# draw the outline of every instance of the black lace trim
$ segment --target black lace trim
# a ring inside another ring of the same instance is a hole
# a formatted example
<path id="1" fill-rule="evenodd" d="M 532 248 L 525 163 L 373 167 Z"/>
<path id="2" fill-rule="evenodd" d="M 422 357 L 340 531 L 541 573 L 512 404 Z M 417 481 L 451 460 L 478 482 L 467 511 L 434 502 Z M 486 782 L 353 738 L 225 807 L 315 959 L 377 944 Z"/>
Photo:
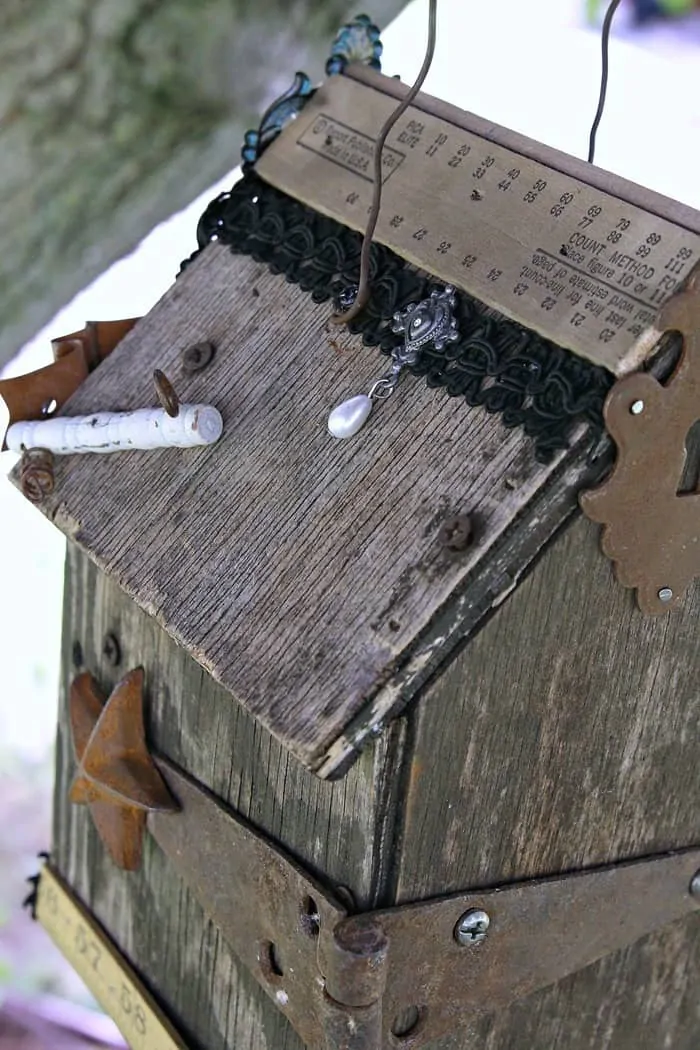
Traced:
<path id="1" fill-rule="evenodd" d="M 566 448 L 575 425 L 583 420 L 592 427 L 594 444 L 604 430 L 602 406 L 614 379 L 605 369 L 595 366 L 504 317 L 487 314 L 485 306 L 458 289 L 456 310 L 461 338 L 440 351 L 425 349 L 409 371 L 424 377 L 430 387 L 444 388 L 450 396 L 463 397 L 471 407 L 481 406 L 491 413 L 500 413 L 506 428 L 522 427 L 535 444 L 536 459 L 549 462 L 556 451 Z M 213 239 L 228 245 L 233 253 L 247 254 L 305 290 L 318 303 L 334 299 L 358 281 L 361 235 L 264 183 L 250 167 L 233 189 L 210 202 L 197 227 L 198 250 L 182 264 L 181 272 Z M 393 314 L 408 304 L 428 297 L 435 281 L 418 272 L 384 246 L 372 244 L 372 297 L 366 309 L 349 328 L 362 336 L 364 343 L 389 356 L 398 339 L 391 329 Z"/>

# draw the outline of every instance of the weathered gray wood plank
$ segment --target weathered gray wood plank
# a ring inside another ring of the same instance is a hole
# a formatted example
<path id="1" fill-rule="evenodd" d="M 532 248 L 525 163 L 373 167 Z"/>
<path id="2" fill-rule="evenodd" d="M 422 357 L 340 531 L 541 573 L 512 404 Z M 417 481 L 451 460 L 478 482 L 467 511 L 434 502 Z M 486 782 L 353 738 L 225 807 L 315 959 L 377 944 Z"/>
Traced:
<path id="1" fill-rule="evenodd" d="M 343 0 L 265 0 L 250 5 L 239 0 L 167 0 L 50 0 L 3 0 L 0 10 L 0 222 L 3 250 L 0 266 L 0 365 L 69 299 L 121 255 L 132 249 L 157 223 L 177 211 L 238 163 L 243 130 L 257 124 L 267 104 L 289 86 L 298 68 L 318 78 L 338 26 L 363 6 Z M 374 0 L 372 13 L 382 26 L 403 6 L 402 0 Z"/>
<path id="2" fill-rule="evenodd" d="M 572 444 L 569 454 L 501 536 L 496 547 L 469 572 L 455 589 L 450 602 L 435 615 L 413 646 L 409 657 L 349 724 L 330 750 L 325 763 L 317 772 L 323 777 L 330 770 L 335 778 L 347 768 L 363 745 L 422 693 L 425 686 L 449 661 L 455 650 L 464 646 L 490 616 L 508 597 L 530 570 L 532 563 L 567 521 L 578 512 L 578 492 L 596 485 L 609 468 L 613 458 L 612 441 L 604 437 L 592 455 L 590 435 L 584 431 Z M 503 481 L 505 491 L 518 487 L 520 479 L 511 472 Z"/>
<path id="3" fill-rule="evenodd" d="M 348 886 L 360 907 L 371 907 L 380 893 L 384 865 L 382 825 L 391 806 L 393 742 L 389 736 L 368 749 L 344 780 L 332 785 L 316 779 L 236 705 L 165 633 L 79 552 L 69 546 L 66 587 L 53 852 L 54 863 L 103 924 L 179 1024 L 204 1050 L 249 1047 L 253 1050 L 300 1050 L 299 1040 L 250 975 L 239 964 L 153 841 L 147 836 L 142 870 L 129 874 L 116 868 L 104 851 L 85 808 L 71 805 L 66 796 L 75 769 L 64 701 L 74 671 L 74 643 L 79 641 L 85 666 L 109 689 L 127 668 L 142 664 L 146 672 L 148 734 L 153 746 L 176 762 L 264 831 L 278 839 L 309 868 L 317 872 L 327 884 Z M 120 642 L 123 660 L 119 668 L 111 668 L 102 655 L 103 635 L 114 631 Z"/>
<path id="4" fill-rule="evenodd" d="M 57 463 L 55 492 L 44 508 L 48 515 L 285 745 L 308 766 L 318 766 L 347 723 L 394 672 L 417 637 L 475 567 L 486 559 L 510 524 L 548 480 L 563 457 L 546 466 L 535 463 L 532 444 L 520 431 L 507 431 L 497 419 L 408 378 L 353 441 L 337 442 L 326 433 L 327 410 L 351 394 L 365 389 L 384 369 L 379 356 L 351 336 L 332 333 L 342 352 L 329 345 L 327 304 L 321 305 L 259 265 L 213 244 L 85 383 L 67 408 L 71 414 L 103 408 L 139 406 L 153 402 L 151 375 L 156 366 L 170 374 L 184 400 L 210 400 L 223 411 L 225 435 L 213 448 L 70 458 Z M 479 528 L 472 548 L 456 559 L 436 543 L 443 518 L 461 511 L 474 512 Z M 182 378 L 177 360 L 183 347 L 206 337 L 219 346 L 214 364 L 188 381 Z"/>
<path id="5" fill-rule="evenodd" d="M 691 588 L 683 608 L 667 618 L 646 619 L 638 612 L 631 595 L 613 582 L 610 566 L 597 549 L 597 529 L 580 517 L 548 550 L 535 569 L 411 711 L 404 806 L 395 878 L 397 902 L 606 863 L 700 843 L 698 740 L 700 709 L 700 656 L 697 645 L 700 586 Z M 484 1022 L 468 1038 L 440 1042 L 440 1048 L 519 1050 L 562 1045 L 573 1050 L 695 1047 L 700 1024 L 697 984 L 700 962 L 700 921 L 694 916 Z"/>

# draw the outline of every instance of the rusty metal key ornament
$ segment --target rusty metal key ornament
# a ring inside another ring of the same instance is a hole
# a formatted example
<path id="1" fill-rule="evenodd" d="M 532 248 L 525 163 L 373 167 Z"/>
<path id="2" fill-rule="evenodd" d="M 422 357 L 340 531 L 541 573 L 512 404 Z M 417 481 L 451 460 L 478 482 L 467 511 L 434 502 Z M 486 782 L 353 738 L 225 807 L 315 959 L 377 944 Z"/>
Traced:
<path id="1" fill-rule="evenodd" d="M 636 373 L 619 380 L 609 393 L 604 410 L 606 426 L 618 446 L 618 458 L 610 478 L 597 489 L 580 494 L 583 512 L 593 521 L 604 524 L 601 546 L 606 556 L 614 562 L 617 579 L 625 587 L 636 588 L 639 607 L 648 615 L 660 614 L 679 602 L 693 578 L 700 576 L 700 492 L 678 493 L 687 456 L 686 441 L 691 427 L 700 417 L 700 269 L 696 269 L 682 292 L 672 298 L 662 310 L 658 327 L 662 331 L 680 331 L 684 341 L 682 357 L 665 386 L 648 373 Z"/>

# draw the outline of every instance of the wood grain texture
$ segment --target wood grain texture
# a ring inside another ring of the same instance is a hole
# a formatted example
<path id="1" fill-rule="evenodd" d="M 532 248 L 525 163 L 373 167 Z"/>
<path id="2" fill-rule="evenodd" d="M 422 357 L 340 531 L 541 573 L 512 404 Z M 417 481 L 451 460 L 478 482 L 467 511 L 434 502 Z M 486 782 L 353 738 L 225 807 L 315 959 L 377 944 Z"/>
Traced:
<path id="1" fill-rule="evenodd" d="M 663 620 L 643 618 L 629 593 L 613 583 L 610 567 L 597 549 L 597 529 L 579 518 L 548 551 L 532 573 L 413 709 L 409 720 L 404 805 L 394 883 L 398 902 L 469 887 L 482 887 L 630 858 L 700 843 L 698 746 L 700 706 L 700 658 L 697 642 L 700 587 L 691 588 L 683 608 Z M 700 1017 L 697 983 L 700 966 L 700 921 L 695 915 L 479 1024 L 467 1038 L 439 1042 L 440 1050 L 522 1050 L 562 1045 L 572 1050 L 689 1048 L 697 1046 Z"/>
<path id="2" fill-rule="evenodd" d="M 520 431 L 507 431 L 499 420 L 408 378 L 356 439 L 337 443 L 325 430 L 328 409 L 349 395 L 365 389 L 386 367 L 379 355 L 334 330 L 335 349 L 326 330 L 330 310 L 254 262 L 212 245 L 85 383 L 67 406 L 68 414 L 145 405 L 153 400 L 151 377 L 154 366 L 168 373 L 183 401 L 211 401 L 224 414 L 224 437 L 209 449 L 77 458 L 57 462 L 55 491 L 44 511 L 288 748 L 307 765 L 316 768 L 346 725 L 398 668 L 419 635 L 558 468 L 564 454 L 547 466 L 535 463 L 532 444 Z M 476 513 L 477 539 L 464 556 L 455 559 L 436 542 L 442 520 L 454 512 Z M 185 380 L 178 365 L 180 350 L 203 338 L 218 345 L 215 361 L 206 371 Z"/>
<path id="3" fill-rule="evenodd" d="M 240 965 L 152 839 L 146 836 L 143 867 L 137 873 L 122 872 L 111 862 L 97 836 L 86 808 L 68 803 L 68 789 L 76 768 L 68 727 L 66 701 L 70 680 L 78 669 L 73 662 L 73 643 L 79 640 L 86 665 L 109 690 L 126 668 L 141 664 L 145 667 L 148 741 L 257 826 L 285 844 L 286 849 L 330 886 L 344 885 L 350 889 L 360 907 L 369 909 L 382 896 L 384 823 L 397 811 L 391 800 L 396 734 L 390 734 L 370 747 L 342 782 L 327 785 L 307 771 L 234 703 L 218 685 L 111 581 L 91 565 L 85 556 L 69 545 L 66 580 L 63 655 L 52 861 L 101 922 L 196 1049 L 302 1050 L 298 1038 L 248 972 Z M 122 652 L 122 665 L 112 669 L 102 655 L 103 637 L 107 631 L 117 634 Z"/>
<path id="4" fill-rule="evenodd" d="M 3 0 L 0 10 L 0 226 L 4 248 L 0 264 L 0 365 L 74 294 L 142 239 L 157 223 L 177 211 L 237 164 L 244 128 L 257 125 L 266 106 L 288 88 L 298 68 L 318 79 L 338 25 L 363 6 L 343 0 L 205 0 L 196 4 L 188 0 Z M 402 0 L 375 0 L 372 13 L 382 26 L 403 6 Z"/>
<path id="5" fill-rule="evenodd" d="M 505 602 L 531 568 L 532 564 L 570 518 L 578 512 L 578 493 L 597 484 L 612 462 L 612 443 L 604 436 L 592 454 L 589 437 L 585 432 L 572 444 L 571 451 L 500 538 L 498 544 L 462 580 L 447 603 L 433 618 L 412 647 L 408 658 L 381 687 L 371 701 L 355 715 L 330 749 L 324 763 L 317 771 L 321 777 L 342 775 L 365 744 L 421 694 L 426 684 L 433 680 L 455 652 L 466 645 L 498 607 Z M 512 473 L 503 481 L 506 488 L 517 488 L 521 481 Z"/>

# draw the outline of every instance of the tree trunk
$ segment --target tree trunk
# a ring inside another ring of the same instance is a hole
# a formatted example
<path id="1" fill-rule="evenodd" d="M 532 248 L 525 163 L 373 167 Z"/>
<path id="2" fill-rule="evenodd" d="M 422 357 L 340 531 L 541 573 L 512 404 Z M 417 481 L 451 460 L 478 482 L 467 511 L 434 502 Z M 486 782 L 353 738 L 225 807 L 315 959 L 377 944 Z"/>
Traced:
<path id="1" fill-rule="evenodd" d="M 336 29 L 358 7 L 342 0 L 121 0 L 118 4 L 100 0 L 4 0 L 0 8 L 0 231 L 3 249 L 0 258 L 0 366 L 67 301 L 153 228 L 238 164 L 243 129 L 256 125 L 268 102 L 288 87 L 297 68 L 319 78 Z M 383 25 L 403 4 L 402 0 L 376 0 L 371 14 Z"/>

